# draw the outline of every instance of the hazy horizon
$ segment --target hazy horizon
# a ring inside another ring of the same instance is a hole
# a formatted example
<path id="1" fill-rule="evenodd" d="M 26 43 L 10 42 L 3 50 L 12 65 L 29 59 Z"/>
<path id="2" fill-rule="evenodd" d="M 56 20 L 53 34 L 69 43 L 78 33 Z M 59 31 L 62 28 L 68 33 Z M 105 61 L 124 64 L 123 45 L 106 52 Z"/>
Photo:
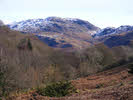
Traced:
<path id="1" fill-rule="evenodd" d="M 13 22 L 17 22 L 22 20 L 33 19 L 41 18 L 45 18 L 53 16 L 65 18 L 78 18 L 84 20 L 86 20 L 95 25 L 101 28 L 108 27 L 118 27 L 122 25 L 133 25 L 133 19 L 132 21 L 133 15 L 133 6 L 132 8 L 133 1 L 131 0 L 77 0 L 79 1 L 75 0 L 41 0 L 0 0 L 0 10 L 1 16 L 0 14 L 0 19 L 6 24 Z"/>

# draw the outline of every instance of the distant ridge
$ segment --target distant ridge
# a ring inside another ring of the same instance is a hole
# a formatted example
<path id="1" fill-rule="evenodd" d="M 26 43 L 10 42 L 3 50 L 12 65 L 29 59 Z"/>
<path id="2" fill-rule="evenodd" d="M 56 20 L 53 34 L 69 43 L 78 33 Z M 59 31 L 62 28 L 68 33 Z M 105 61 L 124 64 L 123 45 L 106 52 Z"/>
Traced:
<path id="1" fill-rule="evenodd" d="M 98 44 L 99 43 L 103 43 L 107 46 L 113 48 L 111 47 L 119 46 L 123 46 L 128 45 L 132 42 L 133 38 L 132 31 L 133 33 L 133 26 L 127 25 L 123 25 L 117 28 L 113 27 L 109 27 L 102 29 L 94 25 L 87 21 L 75 18 L 69 18 L 51 17 L 47 17 L 49 18 L 41 19 L 30 19 L 23 21 L 13 23 L 8 25 L 12 30 L 14 30 L 19 31 L 23 33 L 28 34 L 28 33 L 33 34 L 38 37 L 41 41 L 45 43 L 49 46 L 56 48 L 64 48 L 71 49 L 69 48 L 76 49 L 81 49 L 86 48 L 92 45 Z M 130 34 L 130 38 L 129 36 Z"/>
<path id="2" fill-rule="evenodd" d="M 49 17 L 45 19 L 30 19 L 23 21 L 13 23 L 9 25 L 10 28 L 14 30 L 30 33 L 34 33 L 47 32 L 58 32 L 60 33 L 71 32 L 69 31 L 74 32 L 86 32 L 90 33 L 90 34 L 95 32 L 99 30 L 100 28 L 97 27 L 87 21 L 81 20 L 82 19 L 71 18 L 67 18 L 53 17 Z"/>
<path id="3" fill-rule="evenodd" d="M 120 34 L 124 32 L 126 32 L 133 31 L 133 26 L 127 25 L 123 25 L 117 28 L 113 27 L 108 27 L 101 30 L 94 34 L 93 33 L 93 37 L 102 37 L 115 34 Z"/>
<path id="4" fill-rule="evenodd" d="M 85 48 L 91 45 L 90 39 L 92 34 L 93 34 L 100 30 L 100 28 L 99 28 L 87 21 L 81 20 L 82 19 L 71 18 L 67 18 L 53 17 L 49 17 L 45 19 L 30 19 L 23 21 L 13 23 L 8 25 L 12 30 L 21 31 L 19 32 L 26 33 L 34 33 L 39 39 L 47 44 L 52 47 L 57 48 Z"/>

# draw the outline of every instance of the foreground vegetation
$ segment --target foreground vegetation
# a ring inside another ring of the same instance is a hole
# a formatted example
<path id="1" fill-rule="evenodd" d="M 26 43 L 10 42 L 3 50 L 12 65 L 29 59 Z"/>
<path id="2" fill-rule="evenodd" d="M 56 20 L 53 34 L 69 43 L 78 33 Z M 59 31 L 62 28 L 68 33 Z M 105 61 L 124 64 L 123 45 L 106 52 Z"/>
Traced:
<path id="1" fill-rule="evenodd" d="M 39 95 L 53 97 L 61 97 L 69 95 L 72 93 L 76 92 L 76 90 L 72 84 L 70 83 L 72 82 L 64 81 L 59 81 L 61 82 L 57 82 L 47 85 L 45 86 L 47 87 L 42 88 L 42 87 L 37 89 L 37 92 Z"/>
<path id="2" fill-rule="evenodd" d="M 52 97 L 42 96 L 42 94 L 38 94 L 38 89 L 32 90 L 32 91 L 28 93 L 22 94 L 22 91 L 20 94 L 7 98 L 7 100 L 31 100 L 29 99 L 36 100 L 133 100 L 133 75 L 127 72 L 129 71 L 128 66 L 131 64 L 125 64 L 127 65 L 120 66 L 112 69 L 97 73 L 97 74 L 90 75 L 86 77 L 77 79 L 75 80 L 71 80 L 71 84 L 76 88 L 76 92 L 74 92 L 71 94 L 64 97 Z M 53 86 L 54 85 L 50 85 L 51 86 Z M 43 90 L 45 89 L 44 87 Z M 49 86 L 48 84 L 48 88 Z M 42 93 L 44 93 L 43 91 Z"/>

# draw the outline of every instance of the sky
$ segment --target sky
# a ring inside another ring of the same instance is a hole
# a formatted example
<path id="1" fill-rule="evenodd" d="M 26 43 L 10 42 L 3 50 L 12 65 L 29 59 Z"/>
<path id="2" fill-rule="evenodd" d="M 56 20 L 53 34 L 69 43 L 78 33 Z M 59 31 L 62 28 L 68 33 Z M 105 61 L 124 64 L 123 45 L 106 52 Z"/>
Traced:
<path id="1" fill-rule="evenodd" d="M 133 25 L 133 0 L 0 0 L 0 19 L 6 24 L 11 23 L 16 21 L 17 22 L 22 20 L 31 19 L 42 18 L 46 18 L 52 16 L 54 16 L 66 18 L 77 18 L 89 21 L 91 23 L 101 28 L 110 27 L 118 27 L 122 25 Z"/>

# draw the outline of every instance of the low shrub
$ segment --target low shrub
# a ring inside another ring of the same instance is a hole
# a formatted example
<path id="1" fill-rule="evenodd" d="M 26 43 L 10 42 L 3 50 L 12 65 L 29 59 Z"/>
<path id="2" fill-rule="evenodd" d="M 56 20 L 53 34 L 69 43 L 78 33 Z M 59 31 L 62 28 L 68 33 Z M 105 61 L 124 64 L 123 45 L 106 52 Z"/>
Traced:
<path id="1" fill-rule="evenodd" d="M 53 97 L 62 97 L 70 94 L 74 92 L 76 92 L 76 90 L 72 84 L 70 83 L 72 82 L 64 81 L 66 82 L 62 81 L 64 82 L 60 81 L 62 82 L 58 82 L 47 85 L 45 88 L 41 88 L 37 89 L 37 92 L 39 95 Z"/>
<path id="2" fill-rule="evenodd" d="M 102 84 L 97 84 L 96 86 L 97 90 L 99 88 L 101 88 L 105 85 L 101 83 Z"/>
<path id="3" fill-rule="evenodd" d="M 133 74 L 133 63 L 128 65 L 129 69 L 128 73 Z"/>

